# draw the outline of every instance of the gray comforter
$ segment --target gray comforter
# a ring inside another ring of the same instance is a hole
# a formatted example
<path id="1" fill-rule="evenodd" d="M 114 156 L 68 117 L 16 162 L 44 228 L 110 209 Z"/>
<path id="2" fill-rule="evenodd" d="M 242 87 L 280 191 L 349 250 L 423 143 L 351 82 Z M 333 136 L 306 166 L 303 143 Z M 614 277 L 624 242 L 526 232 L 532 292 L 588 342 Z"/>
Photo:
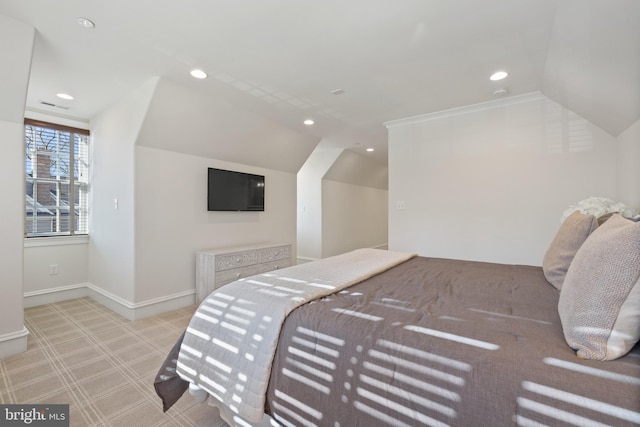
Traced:
<path id="1" fill-rule="evenodd" d="M 301 307 L 289 316 L 281 333 L 268 392 L 268 411 L 277 419 L 289 421 L 295 425 L 354 426 L 392 425 L 450 425 L 467 426 L 542 425 L 640 425 L 640 347 L 618 361 L 604 362 L 580 360 L 564 341 L 557 310 L 558 292 L 547 283 L 540 268 L 424 258 L 415 258 L 343 292 Z"/>

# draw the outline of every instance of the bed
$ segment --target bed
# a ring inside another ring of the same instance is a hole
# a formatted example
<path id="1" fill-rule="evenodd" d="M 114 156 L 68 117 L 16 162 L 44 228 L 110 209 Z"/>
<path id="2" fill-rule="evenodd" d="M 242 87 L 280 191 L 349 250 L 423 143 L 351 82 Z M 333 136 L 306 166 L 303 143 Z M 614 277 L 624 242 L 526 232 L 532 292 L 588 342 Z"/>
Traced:
<path id="1" fill-rule="evenodd" d="M 318 426 L 454 426 L 640 425 L 640 346 L 633 337 L 622 355 L 595 358 L 566 334 L 571 320 L 562 309 L 562 290 L 549 283 L 549 268 L 410 256 L 341 288 L 302 302 L 285 313 L 276 335 L 276 344 L 266 370 L 267 379 L 263 389 L 252 390 L 253 375 L 239 374 L 212 351 L 197 351 L 181 337 L 156 376 L 156 388 L 167 409 L 192 382 L 196 394 L 204 388 L 230 425 L 256 425 L 266 420 L 273 425 Z M 580 251 L 594 235 L 609 237 L 606 228 L 619 232 L 614 221 L 600 233 L 593 227 L 586 233 L 566 266 L 562 282 L 585 281 L 571 266 L 594 262 Z M 220 318 L 237 327 L 242 323 L 231 303 L 224 307 L 217 302 L 230 299 L 224 287 L 212 294 L 199 308 L 213 317 L 214 306 Z M 246 398 L 233 391 L 230 400 L 221 395 L 231 389 L 248 389 L 257 396 L 258 409 L 268 415 L 261 420 L 235 403 Z M 179 368 L 181 362 L 197 354 L 218 373 L 207 374 L 205 383 L 196 384 L 200 372 L 189 373 L 189 367 Z M 630 242 L 640 254 L 640 224 L 635 223 Z M 631 266 L 631 289 L 638 289 L 638 268 Z M 262 336 L 254 342 L 255 353 L 268 353 L 260 348 Z M 280 278 L 290 276 L 288 268 L 278 272 Z M 620 255 L 624 263 L 640 261 Z M 222 384 L 207 388 L 207 381 Z M 565 240 L 555 243 L 567 249 Z"/>

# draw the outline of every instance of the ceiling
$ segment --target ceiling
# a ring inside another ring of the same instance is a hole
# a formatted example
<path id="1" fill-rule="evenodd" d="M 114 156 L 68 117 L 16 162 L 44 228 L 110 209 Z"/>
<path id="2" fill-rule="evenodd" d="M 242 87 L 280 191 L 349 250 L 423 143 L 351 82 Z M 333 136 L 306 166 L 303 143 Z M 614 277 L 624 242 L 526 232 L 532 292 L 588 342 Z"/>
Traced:
<path id="1" fill-rule="evenodd" d="M 490 101 L 496 88 L 507 88 L 510 96 L 539 91 L 616 136 L 640 118 L 640 0 L 320 0 L 193 0 L 171 1 L 145 0 L 0 0 L 0 13 L 36 27 L 37 33 L 27 99 L 27 108 L 88 120 L 156 76 L 225 101 L 329 144 L 361 152 L 373 146 L 372 158 L 386 163 L 386 121 Z M 193 80 L 188 71 L 198 67 L 210 74 L 206 80 Z M 510 76 L 499 82 L 491 82 L 488 76 L 497 70 L 507 70 Z M 83 16 L 96 23 L 93 29 L 82 28 L 75 20 Z M 72 102 L 55 97 L 59 91 L 75 96 Z M 301 124 L 307 117 L 316 121 L 312 127 Z"/>

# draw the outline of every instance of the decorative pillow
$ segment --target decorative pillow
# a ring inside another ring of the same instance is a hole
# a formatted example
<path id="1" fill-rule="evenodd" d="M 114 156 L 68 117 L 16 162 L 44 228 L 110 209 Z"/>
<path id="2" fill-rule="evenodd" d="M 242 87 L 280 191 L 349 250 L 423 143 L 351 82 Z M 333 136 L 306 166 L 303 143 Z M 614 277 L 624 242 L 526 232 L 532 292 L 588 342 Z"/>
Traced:
<path id="1" fill-rule="evenodd" d="M 556 235 L 544 256 L 542 266 L 545 277 L 549 283 L 559 290 L 561 289 L 567 271 L 574 257 L 578 250 L 588 237 L 598 226 L 597 220 L 594 216 L 575 211 L 562 223 Z"/>
<path id="2" fill-rule="evenodd" d="M 578 356 L 586 359 L 613 360 L 626 354 L 640 339 L 640 223 L 630 221 L 616 214 L 599 227 L 583 244 L 571 263 L 561 290 L 558 308 L 565 338 L 570 347 L 576 350 Z"/>

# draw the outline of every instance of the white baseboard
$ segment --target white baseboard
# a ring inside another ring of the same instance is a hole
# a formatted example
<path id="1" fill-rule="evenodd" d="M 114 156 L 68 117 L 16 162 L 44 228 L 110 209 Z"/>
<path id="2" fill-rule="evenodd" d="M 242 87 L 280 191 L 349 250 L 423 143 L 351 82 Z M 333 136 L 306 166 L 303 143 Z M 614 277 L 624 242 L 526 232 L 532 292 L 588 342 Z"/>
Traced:
<path id="1" fill-rule="evenodd" d="M 24 307 L 27 308 L 47 304 L 89 296 L 88 283 L 82 283 L 80 284 L 72 285 L 37 291 L 25 292 L 24 295 Z"/>
<path id="2" fill-rule="evenodd" d="M 0 335 L 0 359 L 21 353 L 27 350 L 27 337 L 29 333 L 24 325 L 22 330 L 6 334 Z"/>
<path id="3" fill-rule="evenodd" d="M 161 297 L 137 303 L 132 303 L 92 284 L 88 284 L 90 292 L 89 296 L 101 304 L 115 312 L 130 320 L 136 320 L 195 304 L 195 289 Z"/>
<path id="4" fill-rule="evenodd" d="M 136 320 L 195 304 L 195 290 L 190 290 L 137 303 L 130 302 L 91 283 L 84 283 L 38 291 L 26 292 L 24 296 L 24 304 L 25 308 L 88 296 L 104 306 L 130 320 Z"/>

